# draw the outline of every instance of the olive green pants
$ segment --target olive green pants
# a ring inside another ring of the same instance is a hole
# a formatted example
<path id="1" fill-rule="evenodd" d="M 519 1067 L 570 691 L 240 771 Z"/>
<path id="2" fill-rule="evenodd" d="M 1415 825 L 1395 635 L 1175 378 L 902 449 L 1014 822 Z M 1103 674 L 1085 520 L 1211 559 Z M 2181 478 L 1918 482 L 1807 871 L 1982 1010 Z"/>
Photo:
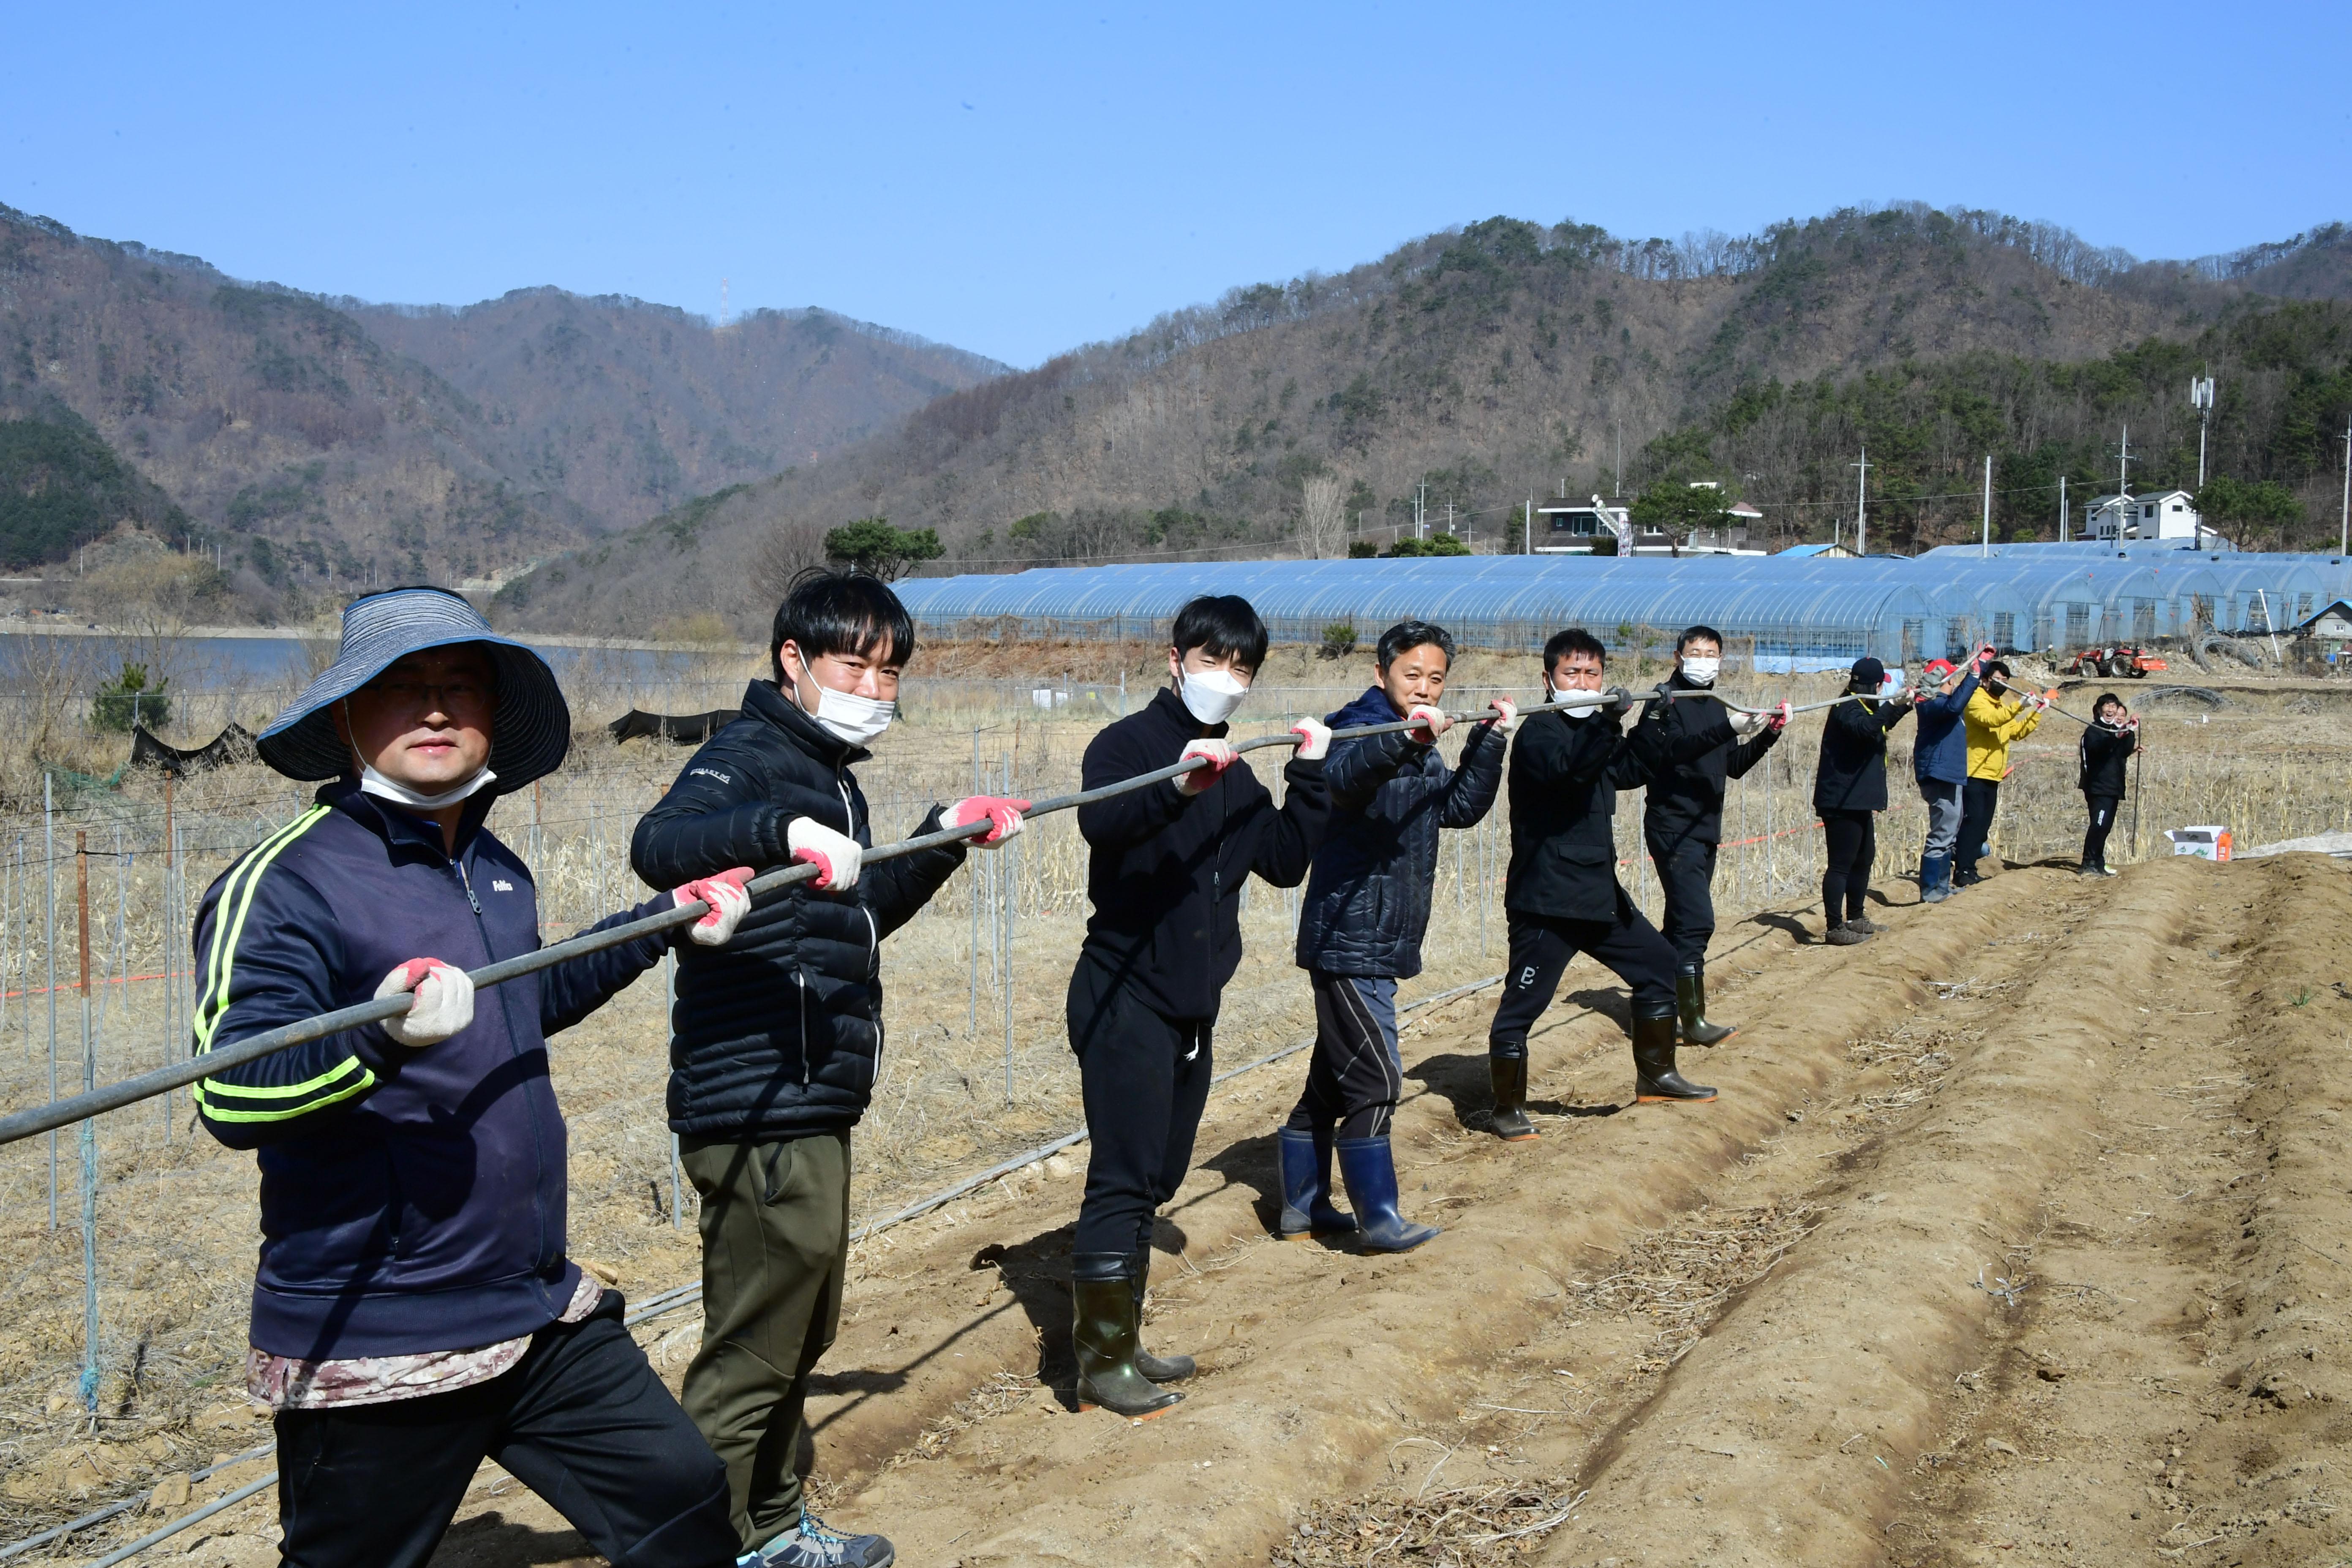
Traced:
<path id="1" fill-rule="evenodd" d="M 702 1342 L 685 1376 L 682 1405 L 727 1469 L 733 1521 L 745 1551 L 754 1550 L 800 1521 L 803 1483 L 794 1465 L 810 1376 L 838 1330 L 845 1261 L 851 1161 L 849 1135 L 842 1132 L 759 1143 L 681 1141 L 681 1163 L 700 1197 L 704 1327 Z"/>

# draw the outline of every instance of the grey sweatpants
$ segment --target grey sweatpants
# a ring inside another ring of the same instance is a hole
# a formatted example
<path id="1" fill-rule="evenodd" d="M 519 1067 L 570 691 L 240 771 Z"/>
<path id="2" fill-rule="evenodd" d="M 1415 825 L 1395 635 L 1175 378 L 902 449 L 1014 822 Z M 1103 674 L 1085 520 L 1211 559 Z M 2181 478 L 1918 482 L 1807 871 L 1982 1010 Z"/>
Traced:
<path id="1" fill-rule="evenodd" d="M 1919 781 L 1920 794 L 1927 810 L 1928 823 L 1923 856 L 1950 858 L 1954 853 L 1963 816 L 1963 784 L 1958 782 Z"/>

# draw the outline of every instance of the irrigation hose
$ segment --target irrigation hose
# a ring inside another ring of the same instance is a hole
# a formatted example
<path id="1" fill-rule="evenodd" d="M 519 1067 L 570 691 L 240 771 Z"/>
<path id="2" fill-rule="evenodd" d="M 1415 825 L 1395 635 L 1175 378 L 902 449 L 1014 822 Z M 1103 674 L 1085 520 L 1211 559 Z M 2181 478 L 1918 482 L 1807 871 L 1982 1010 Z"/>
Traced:
<path id="1" fill-rule="evenodd" d="M 0 1117 L 0 1147 L 142 1101 L 238 1066 L 339 1032 L 379 1023 L 406 1013 L 414 999 L 402 994 L 364 1002 L 257 1034 L 194 1057 L 75 1096 Z M 476 988 L 491 986 L 601 951 L 685 926 L 709 912 L 708 904 L 691 900 L 673 909 L 577 937 L 467 972 Z M 1070 810 L 1209 766 L 1205 759 L 1191 758 L 1123 781 L 1034 802 L 1024 817 Z M 955 843 L 990 829 L 986 819 L 876 847 L 861 857 L 867 863 L 888 860 Z M 798 863 L 754 877 L 745 889 L 755 898 L 814 879 L 817 867 Z M 1338 730 L 1334 739 L 1349 739 L 1420 728 L 1409 721 Z M 1234 743 L 1235 752 L 1300 742 L 1295 734 L 1286 732 Z"/>

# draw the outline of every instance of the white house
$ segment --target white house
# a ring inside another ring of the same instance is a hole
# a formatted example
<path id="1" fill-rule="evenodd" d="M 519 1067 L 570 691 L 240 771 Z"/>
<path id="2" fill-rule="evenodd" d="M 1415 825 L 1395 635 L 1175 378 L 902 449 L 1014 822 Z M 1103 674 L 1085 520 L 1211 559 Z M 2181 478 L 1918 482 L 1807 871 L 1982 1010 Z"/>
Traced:
<path id="1" fill-rule="evenodd" d="M 2185 540 L 2199 548 L 2221 537 L 2206 527 L 2195 507 L 2192 491 L 2176 489 L 2139 495 L 2114 494 L 2097 497 L 2085 505 L 2083 538 L 2109 542 L 2162 540 Z"/>
<path id="2" fill-rule="evenodd" d="M 1720 531 L 1700 529 L 1688 539 L 1677 541 L 1664 531 L 1637 531 L 1631 522 L 1627 506 L 1606 503 L 1596 494 L 1581 504 L 1560 500 L 1536 508 L 1535 553 L 1591 553 L 1601 538 L 1614 537 L 1618 555 L 1713 554 L 1759 555 L 1766 552 L 1748 546 L 1750 528 L 1760 530 L 1764 514 L 1746 501 L 1735 501 L 1728 509 L 1728 526 Z"/>

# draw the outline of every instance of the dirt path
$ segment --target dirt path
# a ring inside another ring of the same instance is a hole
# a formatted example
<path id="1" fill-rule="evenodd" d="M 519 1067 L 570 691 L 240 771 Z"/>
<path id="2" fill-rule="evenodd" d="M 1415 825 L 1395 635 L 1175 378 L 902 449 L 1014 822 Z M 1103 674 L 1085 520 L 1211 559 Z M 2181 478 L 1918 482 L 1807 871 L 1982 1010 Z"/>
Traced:
<path id="1" fill-rule="evenodd" d="M 1579 992 L 1533 1041 L 1540 1141 L 1504 1146 L 1483 1132 L 1485 995 L 1431 1010 L 1406 1038 L 1412 1092 L 1396 1127 L 1408 1210 L 1446 1234 L 1404 1258 L 1270 1241 L 1273 1129 L 1296 1089 L 1295 1062 L 1234 1080 L 1213 1100 L 1194 1173 L 1162 1224 L 1150 1338 L 1203 1359 L 1183 1406 L 1147 1425 L 1068 1413 L 1066 1257 L 1076 1171 L 1001 1187 L 887 1235 L 865 1252 L 814 1410 L 824 1512 L 894 1537 L 905 1563 L 1493 1562 L 1502 1552 L 1556 1563 L 2332 1563 L 2352 1544 L 2336 1479 L 2351 1459 L 2342 1304 L 2352 1280 L 2341 1120 L 2352 1076 L 2340 1047 L 2352 997 L 2336 985 L 2352 934 L 2352 884 L 2334 862 L 2287 857 L 2231 867 L 2166 861 L 2103 883 L 2027 868 L 1935 909 L 1895 908 L 1888 935 L 1855 950 L 1801 944 L 1774 915 L 1726 932 L 1714 973 L 1740 1036 L 1693 1065 L 1725 1093 L 1714 1106 L 1622 1109 L 1632 1079 L 1615 992 Z M 467 1566 L 573 1561 L 578 1538 L 488 1471 L 441 1560 Z M 674 1377 L 699 1322 L 649 1324 L 654 1353 Z M 256 1561 L 251 1532 L 199 1548 L 187 1561 Z"/>

